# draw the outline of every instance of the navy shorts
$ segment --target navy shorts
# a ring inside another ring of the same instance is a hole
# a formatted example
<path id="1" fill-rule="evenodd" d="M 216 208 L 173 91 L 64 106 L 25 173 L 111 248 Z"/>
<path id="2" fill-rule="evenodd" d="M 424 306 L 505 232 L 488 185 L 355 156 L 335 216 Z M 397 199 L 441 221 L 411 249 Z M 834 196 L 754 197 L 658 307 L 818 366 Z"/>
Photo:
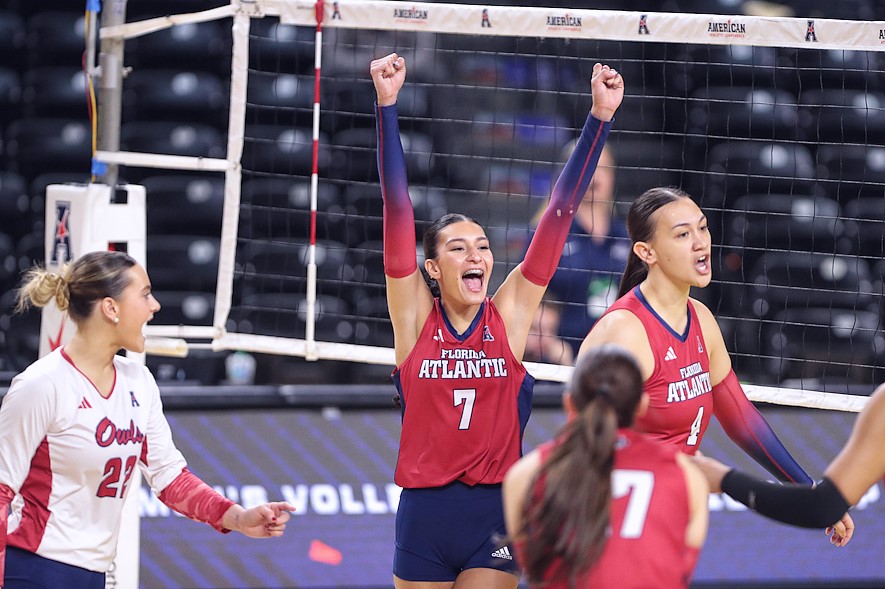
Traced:
<path id="1" fill-rule="evenodd" d="M 88 570 L 42 557 L 30 552 L 13 547 L 7 547 L 5 570 L 5 589 L 105 589 L 105 574 Z"/>
<path id="2" fill-rule="evenodd" d="M 403 489 L 396 516 L 396 539 L 393 572 L 398 578 L 409 581 L 445 582 L 454 580 L 464 570 L 474 568 L 490 568 L 518 575 L 518 570 L 511 546 L 502 546 L 498 543 L 506 534 L 503 511 L 501 485 L 479 485 L 471 487 L 458 481 L 442 487 L 419 489 Z"/>

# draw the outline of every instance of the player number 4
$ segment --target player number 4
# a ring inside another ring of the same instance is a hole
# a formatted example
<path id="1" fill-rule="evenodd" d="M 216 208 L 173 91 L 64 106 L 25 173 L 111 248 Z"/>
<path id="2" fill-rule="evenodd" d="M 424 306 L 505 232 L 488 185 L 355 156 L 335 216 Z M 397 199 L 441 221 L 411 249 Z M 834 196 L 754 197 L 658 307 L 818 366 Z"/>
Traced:
<path id="1" fill-rule="evenodd" d="M 459 426 L 459 430 L 465 430 L 469 429 L 472 416 L 476 393 L 476 389 L 454 389 L 454 408 L 463 405 Z"/>
<path id="2" fill-rule="evenodd" d="M 697 415 L 691 425 L 689 435 L 686 442 L 687 446 L 693 446 L 697 445 L 699 440 L 703 418 L 704 411 L 704 407 L 700 406 Z"/>

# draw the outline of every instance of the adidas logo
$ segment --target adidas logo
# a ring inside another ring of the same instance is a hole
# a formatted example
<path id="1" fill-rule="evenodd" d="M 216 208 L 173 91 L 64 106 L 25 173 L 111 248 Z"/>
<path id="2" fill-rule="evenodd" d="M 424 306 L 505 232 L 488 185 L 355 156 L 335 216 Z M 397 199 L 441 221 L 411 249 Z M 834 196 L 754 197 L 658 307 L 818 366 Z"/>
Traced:
<path id="1" fill-rule="evenodd" d="M 78 408 L 84 409 L 91 408 L 93 408 L 92 407 L 88 400 L 87 400 L 84 396 Z"/>
<path id="2" fill-rule="evenodd" d="M 514 560 L 507 546 L 505 546 L 493 552 L 491 556 L 494 558 L 497 558 L 509 560 Z"/>
<path id="3" fill-rule="evenodd" d="M 664 357 L 664 360 L 667 361 L 675 360 L 677 357 L 674 350 L 673 350 L 672 346 L 669 346 L 667 351 Z"/>

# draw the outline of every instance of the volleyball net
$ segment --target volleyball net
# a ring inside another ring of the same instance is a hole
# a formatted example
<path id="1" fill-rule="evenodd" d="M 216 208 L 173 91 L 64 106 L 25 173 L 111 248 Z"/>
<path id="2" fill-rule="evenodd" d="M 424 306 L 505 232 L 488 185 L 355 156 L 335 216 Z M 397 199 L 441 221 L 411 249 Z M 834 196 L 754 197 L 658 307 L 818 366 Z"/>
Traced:
<path id="1" fill-rule="evenodd" d="M 445 212 L 468 213 L 486 228 L 496 258 L 491 291 L 522 258 L 531 229 L 591 105 L 589 78 L 594 62 L 606 63 L 623 73 L 627 91 L 609 140 L 615 184 L 611 194 L 616 218 L 648 187 L 674 184 L 690 193 L 708 216 L 714 243 L 714 284 L 693 294 L 711 308 L 721 325 L 738 374 L 752 400 L 857 411 L 866 399 L 840 393 L 879 383 L 885 342 L 880 331 L 885 220 L 885 93 L 882 58 L 885 22 L 350 0 L 333 2 L 242 0 L 209 11 L 155 18 L 100 29 L 101 38 L 137 39 L 171 28 L 220 20 L 233 36 L 225 157 L 175 155 L 171 153 L 99 152 L 97 159 L 130 167 L 225 175 L 214 317 L 209 325 L 151 325 L 149 335 L 171 339 L 174 353 L 196 346 L 393 367 L 393 339 L 384 292 L 381 200 L 375 160 L 374 89 L 368 73 L 369 61 L 395 51 L 407 59 L 409 76 L 399 98 L 400 122 L 419 239 L 424 228 Z M 573 267 L 573 283 L 552 294 L 562 316 L 574 311 L 597 315 L 613 301 L 620 270 L 614 267 L 594 269 Z M 554 358 L 527 364 L 538 379 L 566 382 L 571 368 Z M 610 255 L 625 255 L 630 241 L 618 237 Z"/>

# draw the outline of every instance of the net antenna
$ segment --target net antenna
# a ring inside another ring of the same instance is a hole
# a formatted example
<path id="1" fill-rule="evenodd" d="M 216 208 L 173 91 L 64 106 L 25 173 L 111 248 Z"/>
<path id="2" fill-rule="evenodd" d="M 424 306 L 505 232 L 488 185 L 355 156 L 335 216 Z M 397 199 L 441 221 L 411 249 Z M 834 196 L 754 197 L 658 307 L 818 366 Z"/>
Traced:
<path id="1" fill-rule="evenodd" d="M 190 157 L 105 150 L 95 154 L 100 161 L 118 165 L 225 173 L 225 199 L 213 326 L 150 326 L 150 336 L 172 338 L 177 354 L 181 341 L 209 340 L 214 350 L 236 350 L 393 366 L 389 320 L 378 309 L 384 278 L 377 270 L 380 193 L 374 171 L 374 136 L 368 62 L 390 50 L 398 50 L 416 64 L 401 98 L 401 120 L 419 231 L 440 211 L 463 210 L 477 218 L 503 250 L 497 275 L 503 275 L 520 260 L 513 244 L 526 232 L 531 213 L 548 193 L 558 164 L 555 154 L 575 133 L 587 110 L 586 70 L 597 58 L 616 62 L 627 77 L 628 95 L 611 142 L 618 152 L 619 208 L 645 188 L 671 182 L 689 189 L 714 223 L 714 238 L 729 236 L 738 212 L 753 227 L 759 215 L 793 219 L 795 211 L 764 210 L 738 200 L 759 189 L 758 154 L 768 157 L 767 194 L 792 197 L 815 223 L 852 225 L 857 219 L 845 216 L 848 183 L 823 172 L 819 162 L 802 158 L 818 146 L 882 147 L 876 132 L 882 109 L 869 102 L 859 108 L 868 124 L 859 136 L 812 137 L 822 118 L 801 122 L 801 116 L 815 116 L 809 89 L 827 89 L 833 79 L 844 94 L 858 80 L 878 78 L 883 22 L 474 5 L 350 0 L 326 1 L 242 0 L 211 10 L 102 27 L 101 39 L 130 39 L 178 25 L 231 18 L 233 42 L 227 151 L 225 158 Z M 873 373 L 885 344 L 878 332 L 878 296 L 868 269 L 851 288 L 835 282 L 833 267 L 859 268 L 870 263 L 839 234 L 823 253 L 792 242 L 779 245 L 733 240 L 723 244 L 720 299 L 705 300 L 723 324 L 733 357 L 755 375 L 755 361 L 775 378 L 746 387 L 751 399 L 856 411 L 864 402 L 849 395 L 826 394 L 777 386 L 793 366 L 836 367 L 846 375 Z M 809 254 L 813 270 L 828 266 L 833 296 L 854 297 L 855 317 L 867 312 L 871 323 L 833 326 L 834 304 L 808 298 L 818 284 L 782 284 L 791 295 L 783 310 L 754 309 L 750 258 L 772 251 Z M 820 328 L 834 340 L 820 358 L 796 352 L 796 333 Z M 714 72 L 753 92 L 738 96 L 694 85 Z M 538 379 L 567 382 L 572 369 L 566 366 L 526 363 Z M 257 97 L 261 84 L 273 87 L 277 100 L 283 87 L 293 87 L 292 103 L 272 105 Z M 788 313 L 790 304 L 804 295 L 806 307 L 828 311 L 811 323 Z M 304 93 L 309 67 L 288 62 L 306 47 L 312 56 L 312 93 Z M 713 109 L 733 114 L 721 130 L 710 120 Z M 740 169 L 738 147 L 757 157 Z M 837 210 L 818 206 L 822 194 L 837 202 Z M 885 176 L 861 184 L 882 191 Z M 844 107 L 823 102 L 817 112 L 830 113 Z M 798 117 L 779 127 L 781 113 Z M 765 240 L 784 236 L 773 228 Z M 314 31 L 309 42 L 301 32 Z"/>

